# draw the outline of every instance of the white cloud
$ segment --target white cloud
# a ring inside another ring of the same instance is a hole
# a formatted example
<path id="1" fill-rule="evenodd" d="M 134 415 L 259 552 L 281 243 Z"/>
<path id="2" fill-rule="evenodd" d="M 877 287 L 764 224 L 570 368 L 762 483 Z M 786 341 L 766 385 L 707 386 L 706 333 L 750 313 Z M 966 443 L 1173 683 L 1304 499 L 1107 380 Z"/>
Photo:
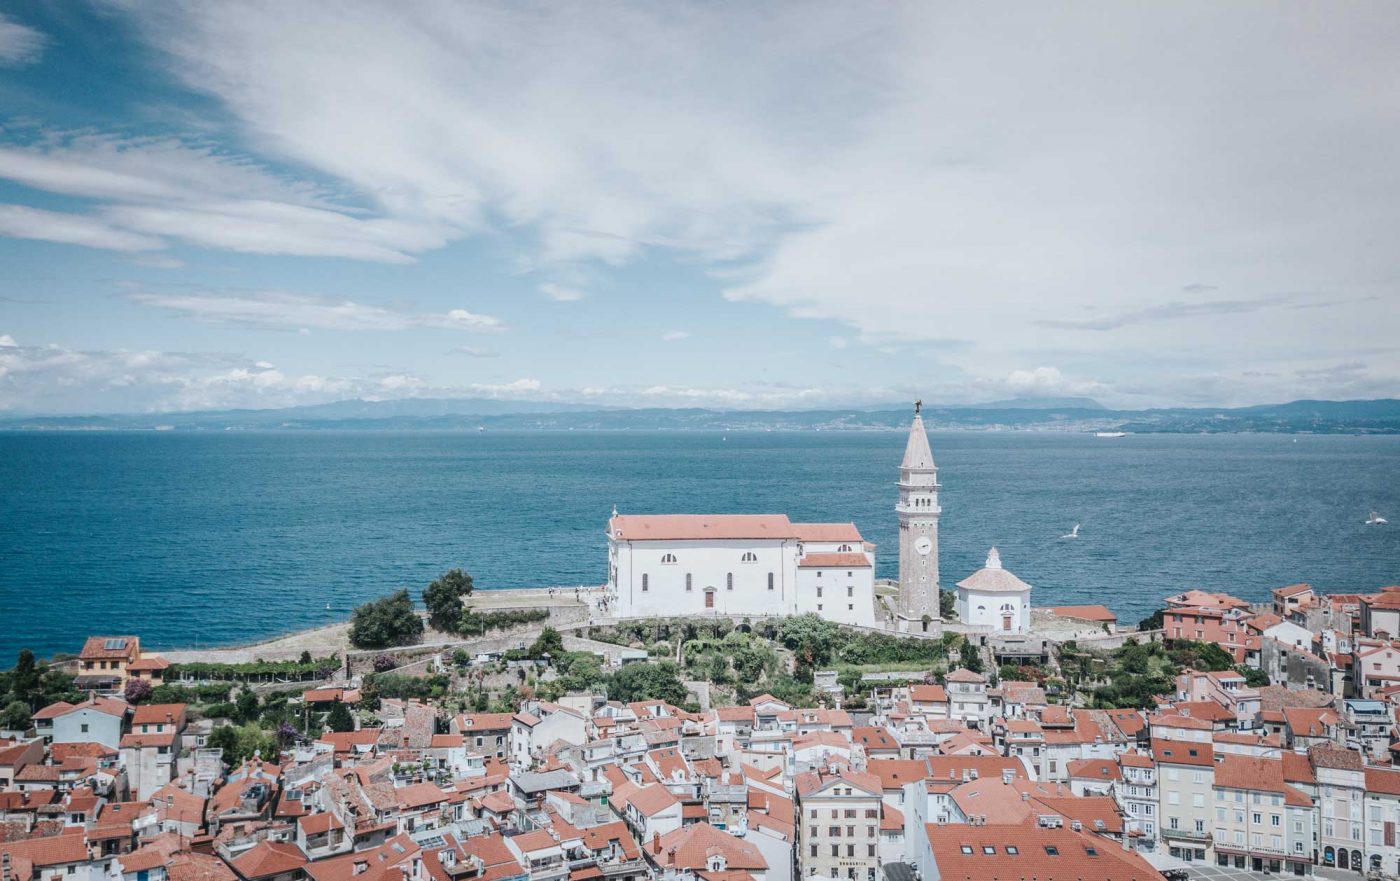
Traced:
<path id="1" fill-rule="evenodd" d="M 0 234 L 20 238 L 79 245 L 95 248 L 122 251 L 141 251 L 161 248 L 165 245 L 160 239 L 127 231 L 96 218 L 80 215 L 42 210 L 18 205 L 0 204 Z"/>
<path id="2" fill-rule="evenodd" d="M 20 66 L 38 62 L 47 41 L 43 34 L 0 13 L 0 66 Z"/>
<path id="3" fill-rule="evenodd" d="M 419 327 L 488 331 L 505 329 L 500 319 L 462 309 L 452 309 L 445 313 L 413 313 L 370 304 L 280 292 L 234 292 L 174 293 L 137 290 L 127 294 L 130 299 L 140 304 L 172 310 L 199 320 L 295 329 L 299 332 L 314 328 L 348 331 L 398 331 Z"/>
<path id="4" fill-rule="evenodd" d="M 540 391 L 543 386 L 539 380 L 531 378 L 521 378 L 508 383 L 494 384 L 471 384 L 465 388 L 469 393 L 491 397 L 516 397 Z"/>
<path id="5" fill-rule="evenodd" d="M 493 349 L 467 345 L 464 345 L 455 347 L 449 351 L 449 354 L 461 354 L 476 358 L 492 358 L 499 357 L 500 353 Z"/>
<path id="6" fill-rule="evenodd" d="M 664 341 L 679 341 L 689 338 L 691 335 L 688 331 L 674 330 L 662 334 L 661 339 Z"/>
<path id="7" fill-rule="evenodd" d="M 624 263 L 653 248 L 699 256 L 724 274 L 730 299 L 775 304 L 800 317 L 835 319 L 869 343 L 965 341 L 945 362 L 996 376 L 1070 352 L 1128 380 L 1141 373 L 1142 353 L 1167 353 L 1241 374 L 1256 361 L 1294 361 L 1305 347 L 1335 359 L 1352 346 L 1384 346 L 1394 295 L 1381 281 L 1400 272 L 1400 255 L 1374 245 L 1374 232 L 1400 222 L 1400 183 L 1388 159 L 1400 143 L 1400 107 L 1375 86 L 1400 77 L 1390 6 L 1310 7 L 1295 14 L 1240 4 L 1075 5 L 988 10 L 921 4 L 868 8 L 833 2 L 780 8 L 705 4 L 482 7 L 426 1 L 418 4 L 351 3 L 348 8 L 267 2 L 256 7 L 189 2 L 175 8 L 127 7 L 188 83 L 222 100 L 257 146 L 369 195 L 377 214 L 423 227 L 401 242 L 357 223 L 352 245 L 315 253 L 408 255 L 489 223 L 535 237 L 538 261 Z M 1239 308 L 1292 290 L 1324 291 L 1354 301 L 1315 320 L 1276 307 Z M 1168 316 L 1154 311 L 1186 291 L 1203 304 Z M 135 228 L 172 236 L 195 217 Z"/>
<path id="8" fill-rule="evenodd" d="M 586 294 L 577 288 L 553 283 L 544 283 L 538 287 L 549 299 L 559 302 L 569 302 L 582 300 Z"/>
<path id="9" fill-rule="evenodd" d="M 16 347 L 19 345 L 14 338 L 8 334 L 0 334 L 0 348 L 9 348 Z"/>
<path id="10" fill-rule="evenodd" d="M 838 350 L 847 348 L 849 345 L 849 340 L 843 337 L 837 336 L 832 336 L 829 341 L 831 347 Z"/>
<path id="11" fill-rule="evenodd" d="M 445 245 L 463 232 L 439 221 L 389 215 L 365 216 L 362 209 L 346 204 L 328 189 L 276 174 L 256 162 L 207 146 L 171 139 L 125 138 L 112 135 L 45 133 L 35 144 L 0 147 L 0 177 L 38 190 L 93 199 L 99 203 L 91 215 L 54 215 L 48 223 L 85 224 L 104 230 L 122 230 L 145 247 L 158 247 L 169 238 L 196 245 L 246 253 L 336 257 L 395 263 L 412 263 L 413 254 Z M 101 239 L 72 237 L 58 240 L 95 247 L 112 247 Z M 0 234 L 25 236 L 8 224 Z"/>

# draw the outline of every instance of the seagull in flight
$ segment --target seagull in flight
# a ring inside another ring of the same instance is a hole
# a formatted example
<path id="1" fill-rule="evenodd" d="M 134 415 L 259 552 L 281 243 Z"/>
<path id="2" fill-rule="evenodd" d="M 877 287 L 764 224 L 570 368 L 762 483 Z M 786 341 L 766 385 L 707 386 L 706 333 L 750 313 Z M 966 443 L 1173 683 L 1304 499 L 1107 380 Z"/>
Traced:
<path id="1" fill-rule="evenodd" d="M 1070 533 L 1061 536 L 1061 539 L 1075 539 L 1079 537 L 1079 535 L 1081 524 L 1077 522 Z"/>

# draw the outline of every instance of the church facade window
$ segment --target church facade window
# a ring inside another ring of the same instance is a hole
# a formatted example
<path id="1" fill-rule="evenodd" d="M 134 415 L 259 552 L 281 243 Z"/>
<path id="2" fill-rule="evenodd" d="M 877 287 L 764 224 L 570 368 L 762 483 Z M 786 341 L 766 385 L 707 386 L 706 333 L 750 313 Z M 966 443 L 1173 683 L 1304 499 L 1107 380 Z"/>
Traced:
<path id="1" fill-rule="evenodd" d="M 775 588 L 775 577 L 774 573 L 770 571 L 767 576 L 767 587 L 769 591 L 773 591 Z"/>
<path id="2" fill-rule="evenodd" d="M 641 582 L 641 590 L 646 593 L 649 589 L 649 575 L 643 572 Z"/>
<path id="3" fill-rule="evenodd" d="M 754 552 L 750 551 L 742 554 L 741 562 L 750 563 L 754 563 L 758 561 L 757 555 Z"/>
<path id="4" fill-rule="evenodd" d="M 850 545 L 846 544 L 843 544 L 838 547 L 838 552 L 850 552 L 852 549 Z"/>
<path id="5" fill-rule="evenodd" d="M 662 556 L 661 561 L 664 564 L 673 564 L 677 563 L 677 559 L 675 555 L 670 553 L 667 553 Z"/>
<path id="6" fill-rule="evenodd" d="M 727 590 L 733 591 L 734 587 L 734 580 L 733 573 L 727 573 L 726 580 L 726 584 Z"/>
<path id="7" fill-rule="evenodd" d="M 693 591 L 693 578 L 692 573 L 686 573 L 685 580 L 685 588 L 687 592 Z"/>

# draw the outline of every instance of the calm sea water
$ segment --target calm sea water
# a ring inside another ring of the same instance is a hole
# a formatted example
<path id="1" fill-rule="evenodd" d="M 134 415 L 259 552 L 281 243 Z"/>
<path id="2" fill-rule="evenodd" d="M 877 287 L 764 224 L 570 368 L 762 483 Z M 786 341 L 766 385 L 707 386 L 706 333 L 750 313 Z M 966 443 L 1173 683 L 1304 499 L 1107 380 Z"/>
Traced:
<path id="1" fill-rule="evenodd" d="M 606 577 L 604 525 L 613 503 L 625 512 L 785 512 L 800 520 L 852 520 L 878 546 L 878 575 L 896 575 L 895 482 L 904 433 L 313 433 L 211 434 L 166 433 L 0 434 L 0 629 L 7 647 L 29 646 L 41 653 L 77 650 L 86 634 L 136 632 L 153 647 L 233 643 L 343 618 L 355 603 L 405 585 L 415 590 L 453 565 L 471 570 L 479 587 L 599 584 Z M 1062 433 L 933 433 L 932 441 L 943 485 L 942 582 L 949 586 L 980 566 L 990 545 L 998 545 L 1005 565 L 1034 586 L 1037 605 L 1103 602 L 1135 622 L 1171 593 L 1198 586 L 1262 600 L 1272 587 L 1303 580 L 1327 591 L 1366 591 L 1400 581 L 1400 438 L 1248 436 L 1136 436 L 1114 440 Z M 1372 507 L 1392 518 L 1386 528 L 1361 525 Z M 1084 524 L 1077 540 L 1060 539 L 1077 522 Z"/>

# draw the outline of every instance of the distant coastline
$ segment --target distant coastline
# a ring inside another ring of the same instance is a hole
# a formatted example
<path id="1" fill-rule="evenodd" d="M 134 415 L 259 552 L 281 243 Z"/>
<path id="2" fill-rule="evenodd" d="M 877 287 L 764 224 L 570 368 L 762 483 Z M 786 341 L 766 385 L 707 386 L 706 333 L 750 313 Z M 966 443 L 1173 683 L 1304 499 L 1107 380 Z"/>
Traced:
<path id="1" fill-rule="evenodd" d="M 708 431 L 757 432 L 778 431 L 901 431 L 908 409 L 735 410 L 646 408 L 606 409 L 532 403 L 459 399 L 411 399 L 385 402 L 355 401 L 280 409 L 144 414 L 0 416 L 0 430 L 31 431 L 478 431 Z M 1246 433 L 1267 434 L 1400 434 L 1400 400 L 1308 401 L 1235 408 L 1170 408 L 1143 410 L 1110 410 L 1089 399 L 1004 401 L 985 405 L 925 406 L 924 413 L 933 430 L 1154 434 Z"/>

